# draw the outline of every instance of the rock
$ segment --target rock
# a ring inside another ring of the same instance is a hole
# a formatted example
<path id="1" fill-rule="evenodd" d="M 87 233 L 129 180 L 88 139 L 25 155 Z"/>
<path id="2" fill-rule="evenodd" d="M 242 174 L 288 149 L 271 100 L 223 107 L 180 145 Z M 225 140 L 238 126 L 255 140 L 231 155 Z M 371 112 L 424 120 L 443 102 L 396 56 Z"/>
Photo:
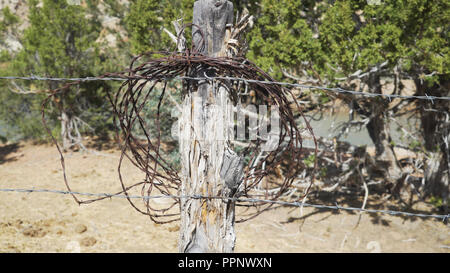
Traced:
<path id="1" fill-rule="evenodd" d="M 97 240 L 93 237 L 87 237 L 83 238 L 80 242 L 80 246 L 81 245 L 85 247 L 90 247 L 96 244 Z"/>
<path id="2" fill-rule="evenodd" d="M 14 246 L 8 246 L 8 248 L 6 252 L 9 253 L 21 253 L 19 249 Z"/>
<path id="3" fill-rule="evenodd" d="M 87 227 L 86 226 L 82 224 L 79 224 L 75 226 L 75 232 L 80 234 L 85 232 L 87 231 Z"/>
<path id="4" fill-rule="evenodd" d="M 27 228 L 26 228 L 22 231 L 23 235 L 31 237 L 39 237 L 39 238 L 43 237 L 48 233 L 41 228 L 33 227 L 29 227 Z"/>
<path id="5" fill-rule="evenodd" d="M 19 229 L 22 227 L 23 221 L 21 220 L 15 220 L 12 224 L 13 226 Z"/>

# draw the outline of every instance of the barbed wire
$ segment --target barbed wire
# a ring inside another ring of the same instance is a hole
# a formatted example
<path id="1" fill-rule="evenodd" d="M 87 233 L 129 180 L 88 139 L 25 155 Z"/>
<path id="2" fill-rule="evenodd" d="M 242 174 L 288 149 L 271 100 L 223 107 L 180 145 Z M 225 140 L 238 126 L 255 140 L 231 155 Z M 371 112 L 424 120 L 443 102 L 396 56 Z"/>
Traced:
<path id="1" fill-rule="evenodd" d="M 172 86 L 167 83 L 174 79 L 183 79 L 179 90 L 187 105 L 195 104 L 198 97 L 191 93 L 218 92 L 228 97 L 223 102 L 237 104 L 241 103 L 243 98 L 239 96 L 244 84 L 219 79 L 218 76 L 237 77 L 271 82 L 275 80 L 254 64 L 242 57 L 215 57 L 199 54 L 194 51 L 180 52 L 149 52 L 136 56 L 131 62 L 129 68 L 123 71 L 100 75 L 99 79 L 112 78 L 124 80 L 116 90 L 107 88 L 104 93 L 111 105 L 116 138 L 121 151 L 118 169 L 119 180 L 125 194 L 130 190 L 138 187 L 149 196 L 160 194 L 167 195 L 171 192 L 177 192 L 181 189 L 180 195 L 197 194 L 193 189 L 188 189 L 184 193 L 183 183 L 190 183 L 190 178 L 183 180 L 180 176 L 180 171 L 168 155 L 163 153 L 163 125 L 165 117 L 162 107 Z M 283 163 L 284 159 L 288 156 L 293 164 L 288 165 L 284 176 L 278 181 L 271 198 L 279 198 L 292 184 L 301 169 L 295 167 L 300 164 L 304 151 L 302 133 L 307 130 L 317 146 L 313 131 L 300 106 L 291 90 L 277 85 L 257 83 L 248 83 L 245 90 L 251 90 L 261 104 L 277 106 L 277 113 L 280 128 L 277 132 L 277 141 L 284 145 L 277 145 L 267 153 L 261 153 L 269 145 L 267 140 L 259 139 L 237 152 L 231 144 L 224 144 L 219 149 L 223 149 L 226 159 L 239 165 L 240 170 L 236 172 L 231 169 L 220 171 L 221 179 L 226 182 L 227 197 L 233 194 L 239 184 L 245 185 L 240 192 L 240 196 L 255 197 L 246 195 L 250 190 L 260 185 L 261 181 Z M 72 91 L 71 87 L 81 83 L 80 78 L 71 78 L 72 82 L 66 82 L 51 90 L 40 90 L 33 93 L 48 93 L 41 105 L 42 123 L 59 152 L 64 181 L 68 191 L 72 191 L 66 173 L 63 151 L 53 135 L 53 131 L 47 124 L 46 112 L 62 93 Z M 179 204 L 181 200 L 173 198 L 171 204 L 164 204 L 163 208 L 151 206 L 147 200 L 145 210 L 140 209 L 131 199 L 127 199 L 131 206 L 141 213 L 150 217 L 152 221 L 159 224 L 172 222 L 179 214 L 167 214 L 166 211 Z M 120 170 L 124 160 L 129 160 L 137 169 L 145 174 L 145 180 L 128 187 Z M 184 127 L 179 128 L 181 133 L 199 141 L 197 147 L 203 143 L 197 133 L 202 131 L 210 125 L 193 124 L 189 122 L 197 118 L 195 113 L 186 112 L 184 117 L 187 121 Z M 202 155 L 198 154 L 200 159 L 191 164 L 204 164 L 196 162 L 209 162 L 209 153 L 202 150 Z M 258 211 L 248 217 L 255 217 L 273 205 L 260 203 Z M 202 111 L 215 107 L 203 100 L 200 105 L 194 108 Z M 106 198 L 102 197 L 95 200 L 79 200 L 76 195 L 71 195 L 77 203 L 90 203 Z M 144 108 L 151 99 L 158 101 L 153 109 Z M 315 173 L 312 173 L 309 187 L 303 194 L 307 196 L 314 180 Z M 211 195 L 220 195 L 221 187 L 214 187 Z M 203 121 L 216 127 L 212 119 L 208 118 Z M 153 117 L 147 120 L 143 114 L 147 111 Z M 186 144 L 182 153 L 192 148 L 186 148 L 192 144 Z M 82 78 L 85 82 L 95 78 Z M 228 117 L 222 116 L 220 120 Z M 216 166 L 219 171 L 221 166 Z"/>
<path id="2" fill-rule="evenodd" d="M 45 77 L 37 76 L 31 75 L 33 76 L 26 76 L 28 77 L 20 76 L 4 76 L 0 77 L 0 79 L 15 80 L 28 80 L 49 81 L 78 81 L 82 82 L 89 81 L 121 81 L 126 80 L 126 78 L 120 77 L 92 77 L 74 78 L 70 78 L 50 77 Z"/>
<path id="3" fill-rule="evenodd" d="M 243 203 L 248 206 L 276 205 L 352 211 L 375 213 L 381 213 L 414 217 L 428 217 L 446 220 L 450 215 L 440 215 L 418 214 L 408 212 L 347 207 L 311 204 L 304 202 L 289 202 L 275 199 L 281 196 L 281 190 L 272 200 L 260 199 L 245 194 L 263 178 L 270 171 L 250 173 L 248 169 L 245 179 L 252 179 L 251 187 L 245 188 L 245 192 L 238 196 L 234 196 L 170 195 L 168 189 L 178 189 L 181 181 L 176 171 L 159 155 L 160 141 L 159 136 L 155 145 L 146 132 L 148 145 L 143 145 L 132 135 L 131 131 L 134 125 L 139 126 L 146 133 L 145 123 L 139 114 L 144 104 L 137 101 L 141 98 L 145 102 L 157 83 L 164 83 L 163 90 L 160 95 L 155 124 L 160 133 L 160 107 L 167 85 L 167 81 L 174 80 L 186 81 L 186 91 L 190 92 L 194 88 L 198 88 L 194 82 L 192 86 L 190 81 L 209 82 L 220 83 L 228 87 L 228 82 L 235 81 L 243 82 L 263 98 L 284 106 L 282 113 L 285 126 L 292 125 L 296 130 L 288 130 L 290 139 L 295 139 L 301 147 L 301 138 L 299 132 L 296 128 L 296 123 L 289 107 L 288 98 L 295 98 L 290 90 L 281 86 L 308 89 L 320 89 L 332 92 L 368 97 L 385 97 L 390 100 L 395 98 L 428 100 L 432 102 L 436 100 L 450 100 L 450 97 L 424 96 L 369 93 L 335 87 L 316 86 L 297 83 L 277 82 L 266 73 L 248 61 L 242 58 L 223 59 L 198 55 L 175 55 L 167 53 L 163 58 L 153 59 L 138 66 L 134 67 L 138 59 L 145 55 L 140 55 L 133 60 L 129 70 L 117 73 L 108 73 L 98 77 L 70 78 L 60 78 L 33 76 L 28 77 L 2 76 L 0 79 L 11 80 L 32 80 L 69 82 L 64 86 L 54 90 L 42 91 L 50 94 L 42 105 L 42 119 L 47 130 L 57 147 L 60 154 L 67 191 L 24 189 L 0 189 L 3 192 L 43 192 L 63 194 L 71 194 L 78 204 L 114 197 L 126 198 L 136 210 L 150 216 L 153 221 L 155 217 L 166 217 L 166 214 L 153 214 L 167 211 L 175 205 L 181 199 L 187 198 L 196 199 L 220 199 Z M 65 173 L 64 158 L 55 138 L 51 135 L 51 130 L 46 126 L 44 112 L 45 107 L 50 99 L 58 93 L 68 89 L 72 85 L 96 80 L 101 81 L 125 81 L 114 96 L 107 94 L 120 124 L 121 131 L 117 131 L 118 136 L 122 133 L 125 141 L 119 166 L 119 177 L 123 188 L 122 192 L 113 194 L 103 193 L 88 193 L 74 192 L 70 189 Z M 138 183 L 130 187 L 125 187 L 120 174 L 120 165 L 124 157 L 130 159 L 134 165 L 146 174 L 146 182 Z M 168 209 L 153 209 L 149 206 L 148 200 L 159 198 L 169 198 L 175 201 Z M 142 186 L 142 191 L 147 191 L 147 195 L 137 196 L 128 195 L 127 191 L 136 186 Z M 147 202 L 147 211 L 139 210 L 130 199 L 141 199 Z M 286 189 L 293 181 L 294 171 L 290 172 L 292 164 L 288 172 L 290 176 L 285 179 L 280 189 Z M 159 184 L 155 183 L 155 177 L 168 179 L 169 183 L 162 185 L 166 188 L 159 188 Z M 75 195 L 98 197 L 98 200 L 79 201 Z M 286 149 L 295 155 L 290 158 L 300 158 L 300 152 L 294 149 Z M 306 127 L 310 130 L 315 142 L 317 154 L 317 145 L 311 127 L 305 118 Z M 275 165 L 281 163 L 281 157 L 268 160 Z M 154 187 L 165 195 L 149 194 Z M 148 82 L 152 85 L 146 93 L 141 92 Z M 275 156 L 285 150 L 280 148 L 280 152 L 272 152 Z M 214 76 L 207 76 L 207 71 L 213 72 Z M 128 147 L 131 151 L 132 156 L 125 152 Z M 145 189 L 146 183 L 150 184 L 150 189 Z M 296 101 L 297 107 L 302 114 L 301 108 Z M 311 186 L 311 182 L 306 193 L 308 193 Z M 205 70 L 206 66 L 212 71 Z M 155 163 L 150 166 L 150 161 Z"/>
<path id="4" fill-rule="evenodd" d="M 0 188 L 0 192 L 36 193 L 51 193 L 65 195 L 76 195 L 94 197 L 119 198 L 130 199 L 141 199 L 145 200 L 160 199 L 181 199 L 185 198 L 196 199 L 220 199 L 230 201 L 245 203 L 263 203 L 280 205 L 284 206 L 305 207 L 311 207 L 317 209 L 340 210 L 346 211 L 387 214 L 393 216 L 417 217 L 422 218 L 429 218 L 442 219 L 444 222 L 450 218 L 450 214 L 444 215 L 427 214 L 406 212 L 402 211 L 382 210 L 351 207 L 344 207 L 337 204 L 333 205 L 324 205 L 296 202 L 290 202 L 278 200 L 270 200 L 254 198 L 231 197 L 217 196 L 193 195 L 166 195 L 144 196 L 119 194 L 99 193 L 91 193 L 70 191 L 43 189 L 24 189 Z"/>
<path id="5" fill-rule="evenodd" d="M 364 92 L 340 88 L 341 87 L 332 87 L 318 86 L 295 83 L 253 80 L 234 77 L 222 77 L 218 76 L 214 77 L 197 77 L 182 76 L 169 78 L 167 80 L 194 80 L 198 81 L 219 79 L 224 80 L 240 81 L 248 83 L 269 84 L 302 88 L 309 89 L 319 89 L 342 94 L 349 94 L 367 97 L 385 97 L 389 99 L 413 99 L 428 100 L 432 102 L 435 100 L 450 100 L 450 96 L 430 96 L 426 94 L 421 96 L 417 95 L 384 94 L 376 93 Z M 144 77 L 138 76 L 116 77 L 95 77 L 73 78 L 58 78 L 34 76 L 25 77 L 13 76 L 2 76 L 0 79 L 13 80 L 28 80 L 51 81 L 76 81 L 80 82 L 95 81 L 122 81 L 132 79 L 147 79 Z"/>

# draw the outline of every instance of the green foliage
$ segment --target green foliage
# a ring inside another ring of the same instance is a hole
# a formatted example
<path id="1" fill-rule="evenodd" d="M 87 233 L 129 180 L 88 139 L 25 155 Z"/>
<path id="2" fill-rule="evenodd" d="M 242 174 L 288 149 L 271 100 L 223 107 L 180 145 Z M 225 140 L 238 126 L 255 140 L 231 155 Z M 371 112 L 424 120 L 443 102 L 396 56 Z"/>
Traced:
<path id="1" fill-rule="evenodd" d="M 149 51 L 157 51 L 172 50 L 175 48 L 174 44 L 166 33 L 161 29 L 164 27 L 174 32 L 171 22 L 182 17 L 185 23 L 192 22 L 192 11 L 194 0 L 184 0 L 180 1 L 172 0 L 134 0 L 131 4 L 129 13 L 125 16 L 125 21 L 128 32 L 130 36 L 130 40 L 133 52 L 138 54 Z"/>
<path id="2" fill-rule="evenodd" d="M 320 97 L 319 95 L 319 103 L 321 104 L 325 104 L 329 102 L 330 102 L 331 99 L 330 98 L 327 93 L 322 90 L 320 90 L 319 93 Z"/>
<path id="3" fill-rule="evenodd" d="M 3 50 L 1 51 L 0 52 L 0 62 L 2 63 L 11 61 L 11 55 L 7 50 Z"/>
<path id="4" fill-rule="evenodd" d="M 172 137 L 171 130 L 173 125 L 177 120 L 178 117 L 172 115 L 172 111 L 177 110 L 175 102 L 176 102 L 179 106 L 181 103 L 181 95 L 180 93 L 181 89 L 179 85 L 175 82 L 169 82 L 166 91 L 164 99 L 160 102 L 159 98 L 162 92 L 162 88 L 155 88 L 143 108 L 142 112 L 142 116 L 148 124 L 149 133 L 150 133 L 152 137 L 156 137 L 158 134 L 158 125 L 156 122 L 156 118 L 158 114 L 160 119 L 159 123 L 159 127 L 162 131 L 161 138 L 162 141 L 168 142 L 175 141 Z M 176 100 L 176 101 L 174 102 L 168 98 L 169 91 L 171 97 Z M 158 111 L 158 105 L 160 106 Z"/>
<path id="5" fill-rule="evenodd" d="M 431 196 L 429 200 L 429 201 L 434 207 L 438 208 L 443 206 L 443 202 L 444 203 L 442 198 L 434 196 Z"/>
<path id="6" fill-rule="evenodd" d="M 50 75 L 54 77 L 65 76 L 87 76 L 91 71 L 91 67 L 95 66 L 96 59 L 98 55 L 98 49 L 95 44 L 95 40 L 98 36 L 99 24 L 95 19 L 87 19 L 85 9 L 79 5 L 69 5 L 64 1 L 57 1 L 45 0 L 42 8 L 37 7 L 37 1 L 33 0 L 30 3 L 30 12 L 29 16 L 30 26 L 25 32 L 22 40 L 24 49 L 17 57 L 16 66 L 20 71 L 25 71 L 38 75 Z"/>
<path id="7" fill-rule="evenodd" d="M 365 71 L 387 60 L 391 68 L 405 55 L 405 47 L 401 40 L 404 35 L 400 21 L 401 15 L 403 8 L 401 1 L 389 1 L 380 5 L 370 5 L 362 1 L 337 1 L 324 15 L 323 22 L 319 29 L 321 42 L 323 46 L 324 52 L 328 57 L 328 61 L 332 66 L 340 68 L 343 75 L 348 75 L 358 70 Z M 331 77 L 336 76 L 333 71 L 327 70 Z"/>
<path id="8" fill-rule="evenodd" d="M 3 36 L 8 32 L 14 32 L 14 26 L 18 24 L 20 22 L 19 17 L 15 15 L 10 11 L 9 7 L 3 7 L 5 8 L 1 9 L 0 16 L 0 43 L 3 39 Z"/>
<path id="9" fill-rule="evenodd" d="M 421 148 L 422 144 L 418 141 L 417 140 L 413 140 L 413 142 L 412 140 L 408 147 L 412 150 L 419 148 Z"/>
<path id="10" fill-rule="evenodd" d="M 410 12 L 408 14 L 409 17 L 406 22 L 406 26 L 414 31 L 414 35 L 410 36 L 408 40 L 409 50 L 408 58 L 413 65 L 412 69 L 417 68 L 425 72 L 434 71 L 440 74 L 450 74 L 450 50 L 449 41 L 450 41 L 448 25 L 450 21 L 450 3 L 444 0 L 436 1 L 416 1 L 408 2 Z"/>
<path id="11" fill-rule="evenodd" d="M 14 93 L 8 90 L 12 86 L 8 86 L 5 82 L 1 82 L 0 89 L 0 117 L 4 133 L 4 137 L 14 141 L 23 138 L 23 139 L 32 138 L 42 138 L 44 134 L 39 114 L 39 105 L 37 102 L 37 95 L 30 95 L 26 96 Z M 1 76 L 6 75 L 2 71 Z"/>
<path id="12" fill-rule="evenodd" d="M 248 36 L 250 47 L 249 57 L 265 70 L 270 72 L 279 79 L 281 68 L 298 69 L 304 63 L 311 63 L 305 68 L 308 73 L 315 72 L 333 82 L 336 77 L 351 74 L 358 70 L 365 71 L 387 60 L 390 69 L 399 64 L 404 70 L 417 69 L 442 73 L 449 73 L 449 51 L 448 22 L 450 21 L 449 2 L 444 0 L 432 1 L 417 0 L 413 1 L 384 1 L 379 5 L 370 4 L 366 1 L 355 1 L 351 0 L 333 1 L 259 0 L 260 7 L 256 12 L 256 25 Z"/>
<path id="13" fill-rule="evenodd" d="M 381 1 L 381 5 L 371 5 L 365 0 L 316 1 L 306 0 L 233 0 L 236 13 L 246 7 L 255 18 L 255 24 L 247 36 L 250 49 L 247 57 L 278 79 L 283 78 L 282 69 L 287 68 L 295 74 L 303 69 L 314 78 L 321 78 L 333 82 L 336 77 L 346 76 L 358 70 L 366 71 L 381 62 L 388 61 L 388 70 L 397 67 L 415 78 L 422 77 L 430 86 L 440 81 L 438 75 L 420 76 L 434 71 L 438 74 L 449 74 L 450 63 L 448 28 L 450 4 L 444 0 L 429 1 L 421 0 Z M 102 74 L 106 71 L 121 70 L 131 53 L 136 54 L 148 51 L 172 50 L 176 47 L 162 28 L 164 27 L 173 32 L 172 21 L 183 17 L 185 23 L 192 22 L 192 9 L 194 0 L 131 0 L 128 9 L 118 1 L 108 0 L 103 1 L 111 15 L 119 17 L 128 32 L 129 44 L 120 43 L 120 51 L 112 51 L 101 47 L 95 42 L 100 32 L 98 0 L 85 1 L 85 5 L 68 5 L 66 1 L 44 0 L 42 7 L 38 7 L 39 0 L 29 0 L 29 26 L 21 39 L 24 49 L 13 57 L 5 51 L 0 52 L 1 71 L 5 75 L 34 75 L 58 77 L 82 77 Z M 60 95 L 52 103 L 49 118 L 56 128 L 61 109 L 69 107 L 72 115 L 81 117 L 98 130 L 108 129 L 112 118 L 103 114 L 107 106 L 104 91 L 114 85 L 92 82 L 75 87 Z M 17 130 L 28 135 L 37 135 L 31 132 L 39 127 L 39 103 L 43 95 L 18 95 L 10 92 L 11 85 L 2 81 L 0 88 L 0 118 L 23 128 Z M 20 21 L 7 7 L 1 11 L 0 31 L 4 32 Z M 60 87 L 56 82 L 15 82 L 27 90 L 37 90 Z M 320 93 L 319 101 L 322 105 L 331 99 L 325 93 Z M 20 115 L 27 117 L 28 122 L 18 119 Z"/>
<path id="14" fill-rule="evenodd" d="M 10 11 L 9 7 L 4 7 L 2 10 L 2 15 L 3 19 L 1 21 L 0 26 L 2 26 L 7 27 L 18 23 L 19 21 L 19 17 L 15 15 Z"/>
<path id="15" fill-rule="evenodd" d="M 88 17 L 88 10 L 80 5 L 68 5 L 66 1 L 44 0 L 42 6 L 38 6 L 39 0 L 29 0 L 29 21 L 30 25 L 25 31 L 21 40 L 23 48 L 5 68 L 1 74 L 25 76 L 34 75 L 53 77 L 80 77 L 95 76 L 104 66 L 96 41 L 100 29 L 100 25 L 95 16 Z M 62 112 L 66 112 L 70 118 L 79 118 L 85 121 L 97 132 L 111 128 L 111 118 L 104 114 L 108 106 L 105 94 L 106 88 L 111 88 L 104 82 L 88 82 L 70 88 L 58 94 L 51 100 L 46 113 L 49 124 L 52 128 L 58 128 L 59 118 Z M 15 88 L 9 84 L 0 90 L 1 105 L 0 118 L 15 128 L 9 131 L 24 138 L 46 137 L 40 118 L 41 103 L 46 95 L 42 94 L 16 94 L 8 91 Z M 65 83 L 37 81 L 33 82 L 17 81 L 15 82 L 25 90 L 40 90 L 55 89 Z"/>
<path id="16" fill-rule="evenodd" d="M 254 27 L 248 35 L 250 50 L 248 57 L 264 70 L 271 72 L 274 77 L 281 78 L 281 68 L 298 68 L 302 62 L 320 63 L 323 57 L 320 53 L 320 43 L 314 36 L 313 31 L 303 16 L 302 16 L 304 8 L 301 1 L 283 0 L 278 1 L 272 0 L 262 0 L 260 3 L 261 7 Z"/>
<path id="17" fill-rule="evenodd" d="M 104 0 L 104 3 L 108 5 L 110 7 L 111 11 L 111 15 L 116 17 L 119 18 L 123 18 L 126 11 L 126 10 L 125 6 L 120 3 L 119 1 L 115 0 Z"/>
<path id="18" fill-rule="evenodd" d="M 7 143 L 8 139 L 7 141 L 7 138 L 1 135 L 0 136 L 0 142 L 3 144 Z"/>
<path id="19" fill-rule="evenodd" d="M 316 157 L 315 154 L 312 154 L 310 155 L 306 158 L 303 160 L 303 162 L 308 168 L 313 168 L 315 164 Z"/>

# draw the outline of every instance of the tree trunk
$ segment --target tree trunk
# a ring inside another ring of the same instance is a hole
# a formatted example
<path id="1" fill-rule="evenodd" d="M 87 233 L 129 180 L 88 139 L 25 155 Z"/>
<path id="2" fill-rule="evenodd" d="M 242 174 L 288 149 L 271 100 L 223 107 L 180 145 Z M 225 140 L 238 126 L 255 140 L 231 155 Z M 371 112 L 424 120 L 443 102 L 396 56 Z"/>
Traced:
<path id="1" fill-rule="evenodd" d="M 373 102 L 372 100 L 370 107 L 370 112 L 371 116 L 367 128 L 369 135 L 375 146 L 376 153 L 375 158 L 375 165 L 378 171 L 382 172 L 387 182 L 395 183 L 402 177 L 402 171 L 395 154 L 390 134 L 389 123 L 387 123 L 385 115 L 387 114 L 388 106 L 387 102 Z M 370 74 L 368 84 L 369 88 L 369 92 L 381 94 L 382 92 L 380 80 L 380 76 L 376 74 Z"/>
<path id="2" fill-rule="evenodd" d="M 432 195 L 436 197 L 442 198 L 444 210 L 448 211 L 448 203 L 450 199 L 450 187 L 449 183 L 450 173 L 450 119 L 448 111 L 449 107 L 448 101 L 443 100 L 434 102 L 426 101 L 420 101 L 421 106 L 420 108 L 421 130 L 424 141 L 424 147 L 428 154 L 424 167 L 425 187 L 425 195 Z M 426 86 L 424 81 L 416 78 L 415 83 L 418 95 L 441 96 L 448 96 L 450 82 L 443 80 L 438 83 L 430 87 Z"/>
<path id="3" fill-rule="evenodd" d="M 65 151 L 70 148 L 71 142 L 70 138 L 69 137 L 69 130 L 70 130 L 69 126 L 70 122 L 68 114 L 62 109 L 60 117 L 61 125 L 61 133 L 62 147 L 64 151 Z"/>
<path id="4" fill-rule="evenodd" d="M 223 86 L 215 86 L 214 82 L 199 82 L 198 89 L 188 93 L 184 99 L 181 117 L 179 123 L 179 133 L 180 151 L 182 158 L 182 177 L 181 196 L 212 196 L 233 197 L 239 184 L 242 168 L 241 160 L 227 145 L 232 133 L 229 129 L 232 122 L 233 113 L 230 107 L 227 89 Z M 180 202 L 181 208 L 181 219 L 179 252 L 233 252 L 235 243 L 234 223 L 235 213 L 234 201 L 218 199 L 206 199 L 182 198 Z M 218 56 L 222 50 L 227 27 L 233 20 L 233 5 L 228 1 L 201 0 L 194 3 L 194 11 L 193 44 L 203 54 L 211 56 Z M 213 75 L 206 68 L 194 76 L 201 77 Z M 196 26 L 202 29 L 203 36 L 200 35 Z"/>
<path id="5" fill-rule="evenodd" d="M 66 151 L 70 148 L 71 144 L 70 135 L 70 130 L 71 118 L 66 109 L 65 108 L 66 106 L 64 100 L 64 94 L 59 94 L 54 97 L 54 101 L 55 105 L 59 110 L 60 115 L 59 117 L 61 128 L 61 133 L 60 131 L 61 136 L 62 146 L 63 150 Z M 49 83 L 49 88 L 50 90 L 54 90 L 58 88 L 58 86 L 57 82 L 53 81 Z"/>

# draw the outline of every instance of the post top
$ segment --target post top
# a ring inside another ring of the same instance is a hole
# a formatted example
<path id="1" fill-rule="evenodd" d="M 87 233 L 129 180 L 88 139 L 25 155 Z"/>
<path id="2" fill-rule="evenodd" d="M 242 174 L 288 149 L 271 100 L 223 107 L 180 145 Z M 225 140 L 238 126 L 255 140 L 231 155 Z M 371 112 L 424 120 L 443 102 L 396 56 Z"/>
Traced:
<path id="1" fill-rule="evenodd" d="M 194 3 L 193 14 L 193 43 L 196 49 L 202 54 L 210 56 L 216 56 L 221 50 L 224 43 L 226 29 L 232 25 L 233 21 L 233 12 L 234 8 L 232 2 L 227 0 L 199 0 Z"/>

